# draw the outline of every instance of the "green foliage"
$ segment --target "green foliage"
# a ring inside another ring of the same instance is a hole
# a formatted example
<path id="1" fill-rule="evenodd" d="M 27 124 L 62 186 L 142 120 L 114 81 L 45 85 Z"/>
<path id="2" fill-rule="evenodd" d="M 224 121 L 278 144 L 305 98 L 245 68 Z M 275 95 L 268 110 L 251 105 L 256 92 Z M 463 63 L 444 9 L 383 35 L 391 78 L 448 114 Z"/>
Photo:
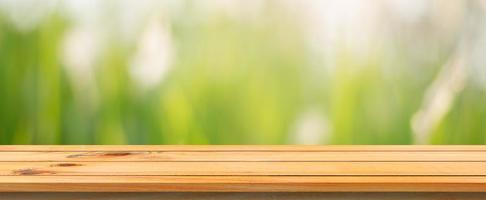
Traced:
<path id="1" fill-rule="evenodd" d="M 364 60 L 356 58 L 351 53 L 344 51 L 335 58 L 338 67 L 331 69 L 322 60 L 317 62 L 309 58 L 309 52 L 304 33 L 297 22 L 291 17 L 281 19 L 278 8 L 268 8 L 267 15 L 256 24 L 249 21 L 240 21 L 223 16 L 217 16 L 206 21 L 199 20 L 197 14 L 184 13 L 184 17 L 174 18 L 171 27 L 176 52 L 174 60 L 168 73 L 156 87 L 145 88 L 135 81 L 130 74 L 130 64 L 135 44 L 124 44 L 120 38 L 114 37 L 107 41 L 95 66 L 94 78 L 85 80 L 92 85 L 91 89 L 79 88 L 69 75 L 61 61 L 63 35 L 73 24 L 56 13 L 49 16 L 34 29 L 25 32 L 17 30 L 4 15 L 0 16 L 0 144 L 283 144 L 296 143 L 292 140 L 300 114 L 310 107 L 317 108 L 329 125 L 329 137 L 315 142 L 325 144 L 412 144 L 413 140 L 410 120 L 421 104 L 424 92 L 445 59 L 439 58 L 421 69 L 411 68 L 406 64 L 407 56 L 400 53 L 391 67 L 381 62 L 390 55 L 377 53 Z M 484 90 L 471 83 L 455 102 L 451 111 L 434 131 L 432 144 L 484 144 L 486 140 L 486 110 Z"/>

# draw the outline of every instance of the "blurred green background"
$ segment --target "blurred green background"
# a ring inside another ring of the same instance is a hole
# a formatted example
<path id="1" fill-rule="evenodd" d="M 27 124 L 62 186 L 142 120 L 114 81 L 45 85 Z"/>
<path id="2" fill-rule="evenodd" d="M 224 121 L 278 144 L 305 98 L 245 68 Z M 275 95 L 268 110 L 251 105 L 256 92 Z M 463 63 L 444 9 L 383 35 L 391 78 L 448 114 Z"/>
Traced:
<path id="1" fill-rule="evenodd" d="M 123 0 L 0 0 L 0 144 L 485 144 L 486 138 L 486 1 L 392 0 L 363 1 L 357 0 L 302 1 L 284 0 L 141 0 L 137 1 Z"/>

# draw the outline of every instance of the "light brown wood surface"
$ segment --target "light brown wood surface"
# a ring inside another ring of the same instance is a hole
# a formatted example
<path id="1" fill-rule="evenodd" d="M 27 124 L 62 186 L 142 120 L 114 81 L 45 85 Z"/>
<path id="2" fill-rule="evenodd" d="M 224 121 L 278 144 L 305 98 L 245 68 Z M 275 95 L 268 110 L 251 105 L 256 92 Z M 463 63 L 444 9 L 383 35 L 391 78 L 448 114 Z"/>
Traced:
<path id="1" fill-rule="evenodd" d="M 76 193 L 68 192 L 70 193 L 2 193 L 1 200 L 482 200 L 486 199 L 486 193 L 435 193 L 431 192 L 425 193 L 417 193 L 413 192 L 403 193 L 315 193 L 287 193 L 283 192 L 273 193 L 212 193 L 207 192 L 203 193 L 172 193 L 170 192 L 158 193 Z"/>
<path id="2" fill-rule="evenodd" d="M 486 146 L 293 146 L 0 146 L 0 192 L 366 192 L 486 192 Z"/>

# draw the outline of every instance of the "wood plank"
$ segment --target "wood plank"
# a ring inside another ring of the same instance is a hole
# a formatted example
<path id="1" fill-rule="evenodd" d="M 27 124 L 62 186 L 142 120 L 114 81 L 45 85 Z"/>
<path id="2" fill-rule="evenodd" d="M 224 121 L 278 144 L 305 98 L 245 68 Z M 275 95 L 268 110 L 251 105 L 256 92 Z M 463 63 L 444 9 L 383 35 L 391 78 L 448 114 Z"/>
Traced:
<path id="1" fill-rule="evenodd" d="M 209 192 L 282 192 L 286 191 L 305 192 L 330 192 L 335 191 L 364 192 L 434 191 L 461 192 L 486 192 L 486 146 L 260 146 L 248 146 L 0 146 L 0 192 L 118 192 L 170 192 L 185 191 L 196 192 L 200 191 Z"/>
<path id="2" fill-rule="evenodd" d="M 6 193 L 2 194 L 2 200 L 85 200 L 107 199 L 126 200 L 159 200 L 163 199 L 176 200 L 225 200 L 229 199 L 234 200 L 243 200 L 247 199 L 256 200 L 266 200 L 270 199 L 287 200 L 324 200 L 375 200 L 379 199 L 394 200 L 481 200 L 486 199 L 486 193 L 453 193 L 449 192 L 437 193 L 417 193 L 413 192 L 403 193 L 293 193 L 289 192 L 267 193 L 216 193 L 212 192 L 198 193 L 175 193 L 171 192 L 157 193 L 75 193 L 71 192 L 67 193 Z"/>
<path id="3" fill-rule="evenodd" d="M 152 176 L 160 175 L 165 176 L 189 176 L 193 175 L 198 176 L 242 176 L 246 175 L 261 176 L 368 176 L 372 175 L 377 176 L 391 175 L 402 176 L 455 176 L 459 175 L 470 176 L 486 176 L 486 162 L 0 162 L 0 176 L 11 175 L 74 175 L 85 176 L 96 175 L 119 176 L 145 175 Z"/>
<path id="4" fill-rule="evenodd" d="M 281 161 L 307 162 L 312 161 L 322 161 L 326 162 L 337 161 L 349 162 L 364 161 L 372 162 L 387 161 L 413 162 L 420 161 L 467 161 L 471 162 L 480 161 L 486 161 L 486 152 L 470 152 L 466 153 L 453 151 L 451 152 L 390 152 L 386 151 L 370 152 L 334 152 L 330 151 L 301 153 L 301 152 L 217 152 L 202 152 L 196 151 L 192 152 L 156 151 L 109 151 L 61 152 L 10 152 L 4 151 L 0 153 L 0 162 L 4 161 L 31 162 L 77 162 L 81 161 L 90 162 L 109 162 L 121 161 L 125 162 L 130 161 L 136 162 L 149 161 L 166 162 L 177 161 L 184 162 L 201 161 L 205 162 L 214 161 L 243 162 L 243 161 L 256 162 L 270 161 L 274 162 Z"/>
<path id="5" fill-rule="evenodd" d="M 486 191 L 486 179 L 482 177 L 436 177 L 432 176 L 427 178 L 421 177 L 373 176 L 341 177 L 334 177 L 312 176 L 308 177 L 274 176 L 267 177 L 263 176 L 123 176 L 27 176 L 20 178 L 16 176 L 2 176 L 0 180 L 0 191 L 5 192 L 172 192 L 176 191 L 185 192 L 371 192 L 482 192 Z"/>
<path id="6" fill-rule="evenodd" d="M 10 152 L 17 151 L 26 151 L 30 152 L 35 151 L 59 151 L 63 152 L 67 151 L 72 152 L 97 151 L 184 151 L 201 151 L 205 152 L 224 151 L 236 151 L 240 152 L 245 151 L 255 152 L 268 151 L 272 152 L 289 151 L 301 152 L 318 151 L 359 151 L 363 152 L 372 151 L 413 151 L 418 152 L 439 151 L 443 152 L 458 151 L 464 151 L 468 152 L 473 151 L 477 151 L 486 152 L 486 145 L 0 145 L 0 151 L 6 151 Z"/>

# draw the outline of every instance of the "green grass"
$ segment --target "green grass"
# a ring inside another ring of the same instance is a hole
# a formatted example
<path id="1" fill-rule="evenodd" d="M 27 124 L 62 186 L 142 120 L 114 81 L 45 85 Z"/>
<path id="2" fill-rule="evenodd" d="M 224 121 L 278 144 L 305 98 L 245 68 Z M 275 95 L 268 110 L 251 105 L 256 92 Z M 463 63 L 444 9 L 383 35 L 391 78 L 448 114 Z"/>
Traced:
<path id="1" fill-rule="evenodd" d="M 389 41 L 387 49 L 379 49 L 364 60 L 357 57 L 345 49 L 335 58 L 338 67 L 331 69 L 324 59 L 311 58 L 301 25 L 291 15 L 287 16 L 278 7 L 267 8 L 265 17 L 257 23 L 236 20 L 223 15 L 201 21 L 196 14 L 190 12 L 173 18 L 171 28 L 176 49 L 174 61 L 168 73 L 156 87 L 145 89 L 130 76 L 130 62 L 137 45 L 123 43 L 116 34 L 108 40 L 95 67 L 95 77 L 90 83 L 93 87 L 86 90 L 80 90 L 61 62 L 61 50 L 64 33 L 72 27 L 73 23 L 55 13 L 46 18 L 33 30 L 24 33 L 16 29 L 4 15 L 0 15 L 0 144 L 291 144 L 298 117 L 307 109 L 314 108 L 328 120 L 331 136 L 315 143 L 328 144 L 413 144 L 413 137 L 410 122 L 413 114 L 419 109 L 426 89 L 445 60 L 447 49 L 429 49 L 441 55 L 436 60 L 413 67 L 406 44 L 392 47 L 397 41 Z M 484 89 L 475 82 L 470 82 L 454 103 L 452 109 L 433 132 L 431 144 L 486 144 L 486 110 Z M 390 58 L 394 52 L 393 66 L 384 61 Z"/>

